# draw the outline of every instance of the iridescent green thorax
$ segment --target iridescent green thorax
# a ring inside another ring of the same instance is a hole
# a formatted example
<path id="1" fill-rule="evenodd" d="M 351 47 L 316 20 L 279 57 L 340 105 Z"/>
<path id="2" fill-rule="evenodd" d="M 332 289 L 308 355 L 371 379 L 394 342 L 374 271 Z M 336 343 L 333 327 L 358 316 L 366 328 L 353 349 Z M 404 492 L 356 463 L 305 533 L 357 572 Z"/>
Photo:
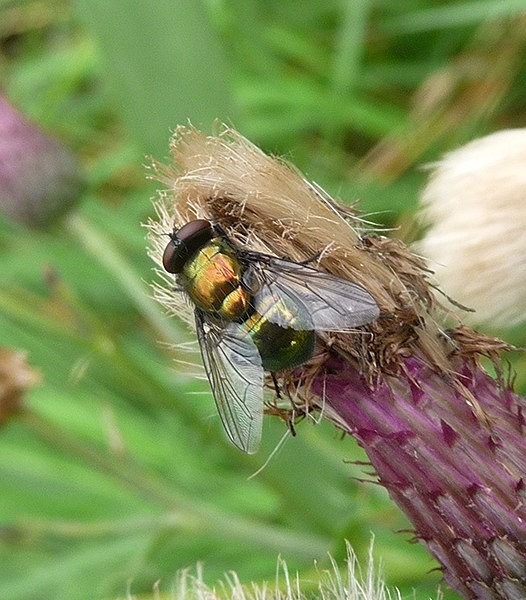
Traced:
<path id="1" fill-rule="evenodd" d="M 197 307 L 222 321 L 242 323 L 253 340 L 261 357 L 263 368 L 269 371 L 277 371 L 298 366 L 307 361 L 313 355 L 315 343 L 315 331 L 301 329 L 301 318 L 298 307 L 291 307 L 282 302 L 270 299 L 255 312 L 253 298 L 248 290 L 242 285 L 243 275 L 246 268 L 238 259 L 234 250 L 223 237 L 218 237 L 213 239 L 188 260 L 179 276 L 179 282 L 185 289 Z M 293 327 L 285 327 L 275 324 L 275 319 L 282 323 L 290 323 Z M 279 319 L 272 318 L 278 312 Z"/>

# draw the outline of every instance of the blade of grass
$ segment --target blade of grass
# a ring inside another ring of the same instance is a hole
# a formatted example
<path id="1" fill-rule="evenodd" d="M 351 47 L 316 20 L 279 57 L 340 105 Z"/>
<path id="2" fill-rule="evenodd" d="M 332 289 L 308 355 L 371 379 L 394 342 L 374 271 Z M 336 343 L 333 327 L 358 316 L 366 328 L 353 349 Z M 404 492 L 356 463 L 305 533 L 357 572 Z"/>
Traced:
<path id="1" fill-rule="evenodd" d="M 370 4 L 369 0 L 356 0 L 348 2 L 342 4 L 343 12 L 340 26 L 337 33 L 330 85 L 336 103 L 341 98 L 346 96 L 352 98 L 356 93 L 365 41 L 368 14 Z M 345 136 L 341 128 L 329 121 L 325 121 L 325 138 L 336 145 L 340 145 Z"/>
<path id="2" fill-rule="evenodd" d="M 337 34 L 331 78 L 331 87 L 336 94 L 347 94 L 352 93 L 356 90 L 361 70 L 360 66 L 364 49 L 370 4 L 369 0 L 356 0 L 343 3 L 343 13 L 340 26 Z"/>
<path id="3" fill-rule="evenodd" d="M 426 31 L 430 31 L 477 24 L 499 18 L 506 18 L 526 12 L 525 0 L 481 0 L 472 2 L 457 2 L 439 6 L 406 13 L 401 16 L 386 18 L 379 22 L 379 26 L 383 32 L 393 35 L 410 34 Z"/>

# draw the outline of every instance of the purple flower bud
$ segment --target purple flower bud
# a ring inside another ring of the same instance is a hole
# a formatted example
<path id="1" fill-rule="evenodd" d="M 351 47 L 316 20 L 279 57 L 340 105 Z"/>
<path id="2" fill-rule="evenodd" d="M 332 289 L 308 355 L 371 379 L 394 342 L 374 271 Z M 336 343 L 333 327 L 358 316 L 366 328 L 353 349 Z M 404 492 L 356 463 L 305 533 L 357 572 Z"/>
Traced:
<path id="1" fill-rule="evenodd" d="M 5 215 L 23 225 L 37 227 L 46 227 L 67 213 L 79 199 L 83 184 L 82 174 L 78 164 L 69 150 L 28 120 L 4 99 L 0 96 L 0 209 Z"/>

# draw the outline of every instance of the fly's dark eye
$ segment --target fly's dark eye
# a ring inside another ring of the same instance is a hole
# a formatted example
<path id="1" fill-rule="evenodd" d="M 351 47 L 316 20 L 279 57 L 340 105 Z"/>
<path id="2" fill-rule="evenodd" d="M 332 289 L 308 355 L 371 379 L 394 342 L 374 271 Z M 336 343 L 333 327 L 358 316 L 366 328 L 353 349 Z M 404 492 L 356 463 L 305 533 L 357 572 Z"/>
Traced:
<path id="1" fill-rule="evenodd" d="M 186 224 L 178 230 L 174 230 L 170 237 L 171 238 L 164 251 L 162 259 L 162 263 L 164 268 L 167 272 L 176 274 L 182 271 L 186 262 L 215 235 L 213 229 L 212 225 L 209 221 L 202 219 L 197 219 Z"/>
<path id="2" fill-rule="evenodd" d="M 165 249 L 163 253 L 162 259 L 162 263 L 165 270 L 170 273 L 174 273 L 178 272 L 177 267 L 177 247 L 174 242 L 175 241 L 170 240 Z"/>
<path id="3" fill-rule="evenodd" d="M 178 240 L 183 243 L 190 243 L 194 238 L 203 236 L 204 234 L 209 240 L 212 236 L 212 225 L 208 220 L 198 219 L 189 222 L 179 229 L 176 233 Z"/>

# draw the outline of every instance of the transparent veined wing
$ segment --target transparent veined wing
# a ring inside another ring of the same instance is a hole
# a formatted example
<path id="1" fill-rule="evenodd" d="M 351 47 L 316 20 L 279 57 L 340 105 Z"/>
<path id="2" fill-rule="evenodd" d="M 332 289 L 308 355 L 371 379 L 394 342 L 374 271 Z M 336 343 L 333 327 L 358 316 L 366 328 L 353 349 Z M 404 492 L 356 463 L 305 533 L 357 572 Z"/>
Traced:
<path id="1" fill-rule="evenodd" d="M 250 288 L 256 290 L 254 295 L 256 312 L 265 311 L 265 317 L 278 325 L 300 329 L 315 329 L 323 331 L 350 331 L 359 326 L 372 322 L 378 318 L 380 313 L 378 305 L 370 293 L 359 285 L 318 270 L 307 265 L 262 255 L 259 259 L 251 261 L 248 275 Z M 283 303 L 288 310 L 267 310 L 272 303 Z"/>
<path id="2" fill-rule="evenodd" d="M 195 313 L 197 334 L 206 373 L 210 383 L 217 408 L 224 427 L 229 438 L 240 449 L 250 454 L 257 451 L 261 439 L 264 407 L 263 398 L 264 373 L 260 355 L 251 337 L 242 326 L 236 323 L 230 323 L 224 327 L 220 327 L 208 319 L 206 313 L 196 309 Z"/>

